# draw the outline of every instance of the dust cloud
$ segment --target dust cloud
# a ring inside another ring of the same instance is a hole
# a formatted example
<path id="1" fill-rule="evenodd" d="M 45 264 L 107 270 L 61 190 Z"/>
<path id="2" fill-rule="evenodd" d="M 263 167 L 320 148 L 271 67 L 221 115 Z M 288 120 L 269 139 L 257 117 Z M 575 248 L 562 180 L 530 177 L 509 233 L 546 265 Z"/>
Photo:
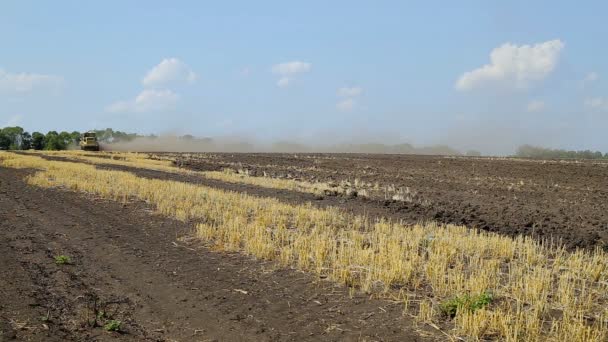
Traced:
<path id="1" fill-rule="evenodd" d="M 315 144 L 281 140 L 273 142 L 261 142 L 251 138 L 229 137 L 199 138 L 188 136 L 162 135 L 164 136 L 138 137 L 129 141 L 102 143 L 102 149 L 108 151 L 157 152 L 238 152 L 252 153 L 256 152 L 307 153 L 364 153 L 387 154 L 414 154 L 437 155 L 461 155 L 461 152 L 444 144 L 418 147 L 408 143 L 390 144 L 371 142 L 352 142 Z"/>

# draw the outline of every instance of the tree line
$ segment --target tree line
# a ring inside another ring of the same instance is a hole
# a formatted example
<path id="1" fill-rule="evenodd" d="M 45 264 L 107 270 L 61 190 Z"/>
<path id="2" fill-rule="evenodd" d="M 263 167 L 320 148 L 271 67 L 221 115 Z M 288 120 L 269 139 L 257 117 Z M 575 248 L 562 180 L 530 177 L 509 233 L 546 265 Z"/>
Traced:
<path id="1" fill-rule="evenodd" d="M 5 127 L 0 130 L 0 150 L 26 150 L 30 149 L 43 150 L 63 150 L 68 148 L 68 146 L 77 144 L 80 137 L 80 133 L 76 131 L 70 133 L 65 131 L 60 132 L 54 131 L 50 131 L 45 134 L 38 132 L 29 133 L 19 126 L 13 127 Z"/>
<path id="2" fill-rule="evenodd" d="M 603 154 L 599 151 L 583 150 L 576 151 L 560 149 L 552 149 L 529 145 L 522 145 L 517 150 L 515 156 L 525 158 L 552 159 L 608 159 L 608 153 Z"/>
<path id="3" fill-rule="evenodd" d="M 78 144 L 81 134 L 77 131 L 70 132 L 64 131 L 59 132 L 55 131 L 50 131 L 45 134 L 40 132 L 30 133 L 18 126 L 8 127 L 0 128 L 0 150 L 27 150 L 31 149 L 38 150 L 65 150 L 71 148 L 75 148 Z M 108 128 L 104 130 L 94 130 L 97 136 L 99 141 L 105 143 L 110 143 L 124 141 L 129 141 L 139 136 L 133 133 L 126 133 Z"/>

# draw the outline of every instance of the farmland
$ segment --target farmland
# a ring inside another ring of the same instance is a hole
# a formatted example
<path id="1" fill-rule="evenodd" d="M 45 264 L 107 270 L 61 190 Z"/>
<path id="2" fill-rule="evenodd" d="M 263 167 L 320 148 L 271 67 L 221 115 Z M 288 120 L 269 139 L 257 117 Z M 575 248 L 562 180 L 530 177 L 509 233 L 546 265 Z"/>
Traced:
<path id="1" fill-rule="evenodd" d="M 372 155 L 215 154 L 185 156 L 168 154 L 168 158 L 174 160 L 183 167 L 195 170 L 221 170 L 227 168 L 252 175 L 340 184 L 345 181 L 348 187 L 371 194 L 376 201 L 368 201 L 359 207 L 375 211 L 377 207 L 384 207 L 384 211 L 377 211 L 383 216 L 412 223 L 431 220 L 443 223 L 458 224 L 514 236 L 521 234 L 530 235 L 542 239 L 560 239 L 569 247 L 593 248 L 607 246 L 608 240 L 608 161 L 547 161 L 500 158 L 433 157 L 421 156 Z"/>
<path id="2" fill-rule="evenodd" d="M 2 331 L 35 340 L 98 338 L 120 338 L 126 340 L 441 340 L 463 338 L 494 340 L 604 340 L 608 331 L 608 254 L 608 163 L 424 156 L 301 154 L 234 154 L 30 152 L 20 153 L 0 153 L 0 199 L 3 232 L 1 248 L 6 275 L 2 281 Z M 121 335 L 103 330 L 120 321 Z"/>

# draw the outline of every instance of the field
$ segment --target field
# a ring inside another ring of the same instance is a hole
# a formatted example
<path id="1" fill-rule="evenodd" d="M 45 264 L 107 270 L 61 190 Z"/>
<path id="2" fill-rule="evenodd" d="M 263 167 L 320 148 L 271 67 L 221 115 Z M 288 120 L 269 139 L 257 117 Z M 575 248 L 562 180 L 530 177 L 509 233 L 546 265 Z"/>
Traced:
<path id="1" fill-rule="evenodd" d="M 31 340 L 188 340 L 253 341 L 314 340 L 393 341 L 415 340 L 604 341 L 608 336 L 608 163 L 477 158 L 375 155 L 123 153 L 41 152 L 14 153 L 2 152 L 0 156 L 0 252 L 3 266 L 0 281 L 0 336 Z"/>
<path id="2" fill-rule="evenodd" d="M 478 158 L 376 155 L 340 155 L 214 154 L 189 156 L 165 155 L 184 167 L 196 170 L 220 170 L 228 168 L 254 175 L 332 183 L 348 182 L 350 187 L 375 195 L 375 203 L 357 201 L 351 210 L 362 212 L 371 210 L 379 215 L 411 223 L 430 220 L 442 223 L 465 225 L 512 236 L 522 234 L 544 239 L 559 239 L 569 247 L 593 248 L 597 246 L 607 248 L 608 242 L 608 161 L 548 161 Z"/>

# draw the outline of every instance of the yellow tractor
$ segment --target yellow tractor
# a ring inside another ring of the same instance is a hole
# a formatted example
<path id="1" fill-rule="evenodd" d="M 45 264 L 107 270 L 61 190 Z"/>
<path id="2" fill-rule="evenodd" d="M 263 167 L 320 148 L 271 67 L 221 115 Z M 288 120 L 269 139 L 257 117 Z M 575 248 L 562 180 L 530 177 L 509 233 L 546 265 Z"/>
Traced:
<path id="1" fill-rule="evenodd" d="M 79 145 L 81 149 L 81 150 L 92 151 L 98 151 L 100 150 L 100 146 L 95 132 L 91 131 L 81 134 Z"/>

